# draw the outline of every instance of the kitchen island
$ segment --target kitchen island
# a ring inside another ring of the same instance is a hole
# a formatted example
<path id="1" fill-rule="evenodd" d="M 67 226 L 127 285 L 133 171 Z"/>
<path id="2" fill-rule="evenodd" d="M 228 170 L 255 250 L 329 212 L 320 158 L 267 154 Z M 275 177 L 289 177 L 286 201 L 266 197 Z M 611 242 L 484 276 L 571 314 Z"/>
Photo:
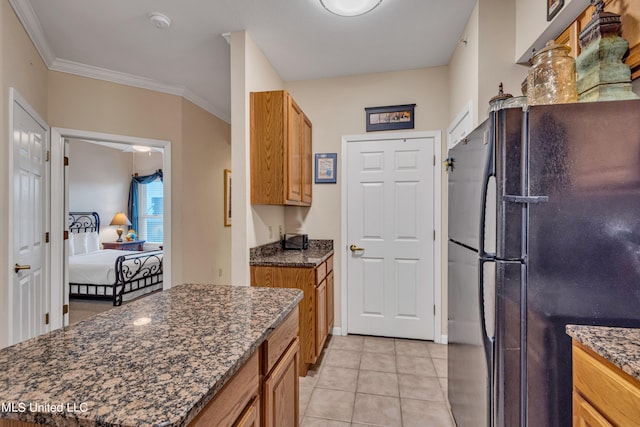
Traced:
<path id="1" fill-rule="evenodd" d="M 640 419 L 640 329 L 581 325 L 567 325 L 567 334 L 573 338 L 572 357 L 573 381 L 573 426 L 637 426 Z"/>
<path id="2" fill-rule="evenodd" d="M 265 350 L 270 354 L 276 349 L 297 363 L 297 305 L 303 295 L 300 290 L 203 285 L 181 285 L 107 311 L 87 320 L 4 349 L 0 350 L 0 425 L 15 425 L 12 420 L 55 426 L 187 426 L 219 398 L 215 395 L 235 391 L 223 386 L 246 370 L 245 365 L 254 364 L 257 372 L 248 374 L 256 379 L 270 376 L 268 371 L 275 363 L 263 366 L 260 351 Z M 279 332 L 285 325 L 296 324 L 296 329 Z M 261 413 L 258 395 L 250 397 Z M 267 344 L 275 334 L 276 338 L 268 350 Z M 297 400 L 297 368 L 294 389 Z M 284 341 L 285 336 L 292 336 L 292 342 Z M 204 420 L 203 425 L 213 425 Z"/>

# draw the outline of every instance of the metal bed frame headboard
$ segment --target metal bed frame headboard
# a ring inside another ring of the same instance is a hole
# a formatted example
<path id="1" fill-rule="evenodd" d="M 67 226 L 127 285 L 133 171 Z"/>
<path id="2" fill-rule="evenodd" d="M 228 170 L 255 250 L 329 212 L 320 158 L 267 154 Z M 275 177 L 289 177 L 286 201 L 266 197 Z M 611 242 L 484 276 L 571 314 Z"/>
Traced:
<path id="1" fill-rule="evenodd" d="M 99 216 L 97 212 L 69 212 L 69 232 L 73 233 L 88 232 L 100 231 L 100 220 Z"/>

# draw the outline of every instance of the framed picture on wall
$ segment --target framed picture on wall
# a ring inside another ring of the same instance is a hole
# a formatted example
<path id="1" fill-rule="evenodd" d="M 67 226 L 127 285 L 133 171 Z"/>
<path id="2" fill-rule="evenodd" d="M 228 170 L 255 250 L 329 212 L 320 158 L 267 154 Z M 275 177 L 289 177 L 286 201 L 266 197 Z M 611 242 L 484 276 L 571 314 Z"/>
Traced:
<path id="1" fill-rule="evenodd" d="M 366 116 L 366 132 L 387 130 L 410 129 L 414 129 L 414 111 L 416 104 L 401 105 L 380 107 L 369 107 L 365 108 Z"/>
<path id="2" fill-rule="evenodd" d="M 562 8 L 564 5 L 564 0 L 546 0 L 547 2 L 547 21 L 551 21 Z"/>
<path id="3" fill-rule="evenodd" d="M 315 156 L 315 184 L 330 183 L 337 183 L 337 178 L 336 174 L 337 170 L 337 153 L 317 153 Z"/>
<path id="4" fill-rule="evenodd" d="M 225 168 L 224 173 L 224 226 L 232 226 L 231 203 L 231 170 Z"/>

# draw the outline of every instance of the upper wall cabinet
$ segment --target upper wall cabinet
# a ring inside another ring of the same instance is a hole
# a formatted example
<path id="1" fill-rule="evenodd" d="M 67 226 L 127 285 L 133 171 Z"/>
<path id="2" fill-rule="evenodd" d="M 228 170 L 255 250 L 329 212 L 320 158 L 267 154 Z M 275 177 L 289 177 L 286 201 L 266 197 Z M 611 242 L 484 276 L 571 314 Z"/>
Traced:
<path id="1" fill-rule="evenodd" d="M 288 92 L 284 91 L 251 92 L 251 133 L 250 137 L 251 165 L 251 204 L 260 204 L 310 206 L 312 201 L 312 125 L 310 121 Z"/>
<path id="2" fill-rule="evenodd" d="M 629 43 L 629 53 L 624 62 L 631 68 L 632 79 L 640 78 L 640 1 L 636 0 L 605 0 L 606 6 L 604 11 L 620 14 L 622 22 L 622 35 Z M 571 47 L 571 55 L 576 58 L 581 50 L 579 44 L 579 34 L 584 29 L 591 19 L 594 11 L 594 6 L 589 6 L 578 18 L 557 37 L 555 41 L 560 44 L 565 44 Z"/>

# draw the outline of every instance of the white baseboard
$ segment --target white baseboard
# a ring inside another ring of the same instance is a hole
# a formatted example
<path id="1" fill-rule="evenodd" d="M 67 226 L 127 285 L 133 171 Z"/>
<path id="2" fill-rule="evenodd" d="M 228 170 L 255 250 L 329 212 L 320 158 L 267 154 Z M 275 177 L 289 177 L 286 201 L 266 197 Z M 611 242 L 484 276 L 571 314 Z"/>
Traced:
<path id="1" fill-rule="evenodd" d="M 341 327 L 333 327 L 331 331 L 331 335 L 339 336 L 343 335 Z"/>
<path id="2" fill-rule="evenodd" d="M 448 336 L 446 335 L 441 335 L 440 340 L 435 342 L 442 344 L 447 344 L 448 342 Z"/>

